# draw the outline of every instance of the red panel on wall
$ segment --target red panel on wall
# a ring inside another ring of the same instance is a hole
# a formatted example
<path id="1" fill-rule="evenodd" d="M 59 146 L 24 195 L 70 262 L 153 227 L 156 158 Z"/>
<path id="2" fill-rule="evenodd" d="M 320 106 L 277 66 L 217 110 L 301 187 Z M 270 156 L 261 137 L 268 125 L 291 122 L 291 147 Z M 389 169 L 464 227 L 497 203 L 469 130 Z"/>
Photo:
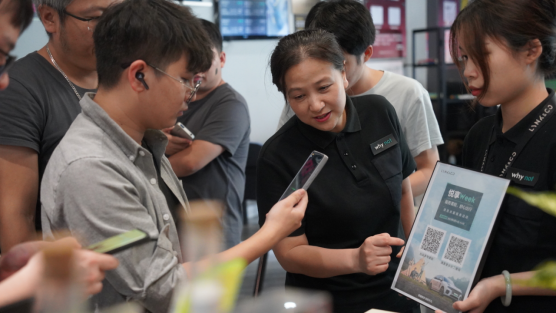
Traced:
<path id="1" fill-rule="evenodd" d="M 373 58 L 401 58 L 405 56 L 406 44 L 405 8 L 405 0 L 366 0 L 366 6 L 372 15 L 376 30 L 376 38 L 373 47 L 374 49 Z"/>

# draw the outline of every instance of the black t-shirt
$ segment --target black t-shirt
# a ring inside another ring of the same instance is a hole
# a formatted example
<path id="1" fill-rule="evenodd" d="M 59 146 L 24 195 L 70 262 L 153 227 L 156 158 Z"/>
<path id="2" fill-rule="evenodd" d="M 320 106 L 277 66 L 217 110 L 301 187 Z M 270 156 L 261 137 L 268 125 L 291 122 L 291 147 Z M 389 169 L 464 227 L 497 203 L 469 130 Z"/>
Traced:
<path id="1" fill-rule="evenodd" d="M 71 87 L 61 73 L 37 52 L 33 52 L 16 62 L 10 70 L 10 83 L 7 89 L 0 93 L 0 145 L 18 146 L 31 148 L 38 153 L 39 171 L 39 180 L 41 180 L 46 166 L 54 150 L 69 128 L 71 124 L 81 111 L 79 100 Z M 35 222 L 37 230 L 41 228 L 40 215 L 40 196 L 38 197 Z M 88 90 L 75 86 L 82 98 L 85 93 L 93 90 Z"/>
<path id="2" fill-rule="evenodd" d="M 500 210 L 498 228 L 493 235 L 493 243 L 487 257 L 481 277 L 489 277 L 500 274 L 504 270 L 514 273 L 529 271 L 544 260 L 556 258 L 556 218 L 538 209 L 511 195 L 506 195 Z M 483 172 L 498 176 L 508 161 L 517 144 L 523 140 L 530 128 L 541 115 L 545 104 L 549 102 L 552 106 L 556 106 L 556 101 L 553 90 L 549 90 L 550 96 L 534 109 L 516 125 L 502 134 L 502 117 L 500 109 L 495 115 L 480 120 L 470 131 L 466 137 L 463 152 L 463 166 L 480 172 L 486 149 L 490 147 Z M 532 173 L 538 180 L 534 186 L 530 186 L 512 181 L 510 185 L 526 191 L 554 191 L 556 180 L 556 117 L 552 116 L 535 134 L 514 161 L 511 168 Z M 503 307 L 498 299 L 494 300 L 485 312 L 553 312 L 556 307 L 556 297 L 540 296 L 516 296 L 509 307 Z M 494 126 L 495 140 L 491 143 L 490 136 Z"/>
<path id="3" fill-rule="evenodd" d="M 344 130 L 340 133 L 324 132 L 303 123 L 296 117 L 292 118 L 273 136 L 264 145 L 259 156 L 257 177 L 258 183 L 257 194 L 260 224 L 264 223 L 266 214 L 278 200 L 313 150 L 327 154 L 329 160 L 308 190 L 309 202 L 301 228 L 295 231 L 292 236 L 305 234 L 310 245 L 331 249 L 359 248 L 367 237 L 382 233 L 388 233 L 392 236 L 397 236 L 400 222 L 401 181 L 414 171 L 415 165 L 405 141 L 394 109 L 384 97 L 376 95 L 368 95 L 351 99 L 347 97 L 346 106 L 347 117 Z M 398 263 L 396 246 L 393 252 L 389 268 L 386 272 L 373 276 L 360 273 L 326 278 L 315 278 L 299 274 L 287 273 L 286 285 L 291 286 L 329 291 L 333 295 L 335 312 L 362 312 L 375 308 L 400 312 L 412 307 L 413 303 L 404 297 L 399 297 L 390 288 Z M 398 142 L 374 156 L 372 149 L 386 138 L 392 138 Z"/>

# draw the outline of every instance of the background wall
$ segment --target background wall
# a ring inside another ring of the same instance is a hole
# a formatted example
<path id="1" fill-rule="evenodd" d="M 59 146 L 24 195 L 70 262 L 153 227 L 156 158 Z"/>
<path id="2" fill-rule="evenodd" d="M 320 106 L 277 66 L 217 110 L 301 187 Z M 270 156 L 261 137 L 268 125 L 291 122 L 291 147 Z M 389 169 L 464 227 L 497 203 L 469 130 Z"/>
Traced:
<path id="1" fill-rule="evenodd" d="M 283 97 L 272 83 L 268 64 L 269 58 L 278 40 L 244 40 L 224 42 L 224 50 L 227 55 L 227 61 L 223 73 L 224 79 L 240 93 L 244 96 L 248 103 L 251 119 L 251 141 L 263 143 L 275 132 L 279 117 L 285 102 Z M 411 63 L 411 33 L 413 29 L 427 27 L 426 16 L 427 0 L 411 0 L 406 2 L 406 23 L 408 40 L 407 55 L 406 59 L 372 60 L 367 64 L 372 68 L 393 70 L 397 68 L 401 71 L 405 64 L 405 74 L 410 75 L 410 68 L 406 66 Z M 35 18 L 28 30 L 22 35 L 13 54 L 20 57 L 39 49 L 45 45 L 48 38 L 39 19 Z M 197 16 L 209 20 L 214 21 L 213 9 L 211 0 L 204 0 L 200 2 L 182 2 L 186 5 L 189 5 Z M 426 86 L 423 79 L 421 82 Z"/>
<path id="2" fill-rule="evenodd" d="M 285 101 L 283 96 L 272 83 L 270 69 L 268 64 L 271 53 L 277 44 L 278 40 L 246 40 L 242 41 L 232 41 L 224 43 L 224 50 L 227 56 L 227 60 L 223 72 L 223 78 L 242 95 L 244 96 L 247 101 L 249 108 L 251 120 L 251 141 L 263 143 L 275 132 L 279 117 L 284 106 Z"/>

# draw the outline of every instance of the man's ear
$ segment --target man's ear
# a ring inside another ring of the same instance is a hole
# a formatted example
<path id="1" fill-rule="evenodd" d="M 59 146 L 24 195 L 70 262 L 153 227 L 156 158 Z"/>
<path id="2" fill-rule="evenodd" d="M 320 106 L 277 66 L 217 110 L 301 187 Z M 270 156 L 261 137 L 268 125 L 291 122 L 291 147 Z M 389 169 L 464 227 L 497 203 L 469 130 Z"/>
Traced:
<path id="1" fill-rule="evenodd" d="M 127 74 L 121 75 L 127 77 L 125 79 L 133 90 L 138 93 L 143 91 L 148 90 L 147 80 L 151 79 L 152 74 L 147 72 L 147 64 L 142 60 L 135 60 L 127 69 Z"/>
<path id="2" fill-rule="evenodd" d="M 52 34 L 58 33 L 61 25 L 60 17 L 57 10 L 49 6 L 45 5 L 40 5 L 37 10 L 40 19 L 44 26 L 47 33 Z"/>
<path id="3" fill-rule="evenodd" d="M 220 68 L 223 68 L 226 62 L 226 54 L 223 50 L 221 53 L 220 51 L 220 60 L 221 64 Z"/>
<path id="4" fill-rule="evenodd" d="M 363 59 L 364 63 L 366 62 L 372 57 L 373 53 L 373 46 L 371 45 L 369 46 L 368 46 L 364 52 Z"/>

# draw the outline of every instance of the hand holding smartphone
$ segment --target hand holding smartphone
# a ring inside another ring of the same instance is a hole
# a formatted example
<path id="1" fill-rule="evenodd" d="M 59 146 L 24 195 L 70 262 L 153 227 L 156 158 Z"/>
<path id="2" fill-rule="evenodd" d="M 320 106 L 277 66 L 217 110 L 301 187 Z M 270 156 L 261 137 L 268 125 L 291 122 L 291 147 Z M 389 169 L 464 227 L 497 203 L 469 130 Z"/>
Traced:
<path id="1" fill-rule="evenodd" d="M 284 199 L 299 189 L 303 189 L 307 191 L 309 187 L 320 172 L 328 160 L 328 156 L 317 151 L 313 151 L 301 168 L 288 187 L 284 193 L 281 197 L 279 201 Z"/>
<path id="2" fill-rule="evenodd" d="M 186 128 L 182 123 L 178 122 L 177 122 L 170 132 L 171 135 L 176 136 L 182 138 L 188 139 L 192 141 L 193 141 L 195 137 L 193 133 Z"/>

